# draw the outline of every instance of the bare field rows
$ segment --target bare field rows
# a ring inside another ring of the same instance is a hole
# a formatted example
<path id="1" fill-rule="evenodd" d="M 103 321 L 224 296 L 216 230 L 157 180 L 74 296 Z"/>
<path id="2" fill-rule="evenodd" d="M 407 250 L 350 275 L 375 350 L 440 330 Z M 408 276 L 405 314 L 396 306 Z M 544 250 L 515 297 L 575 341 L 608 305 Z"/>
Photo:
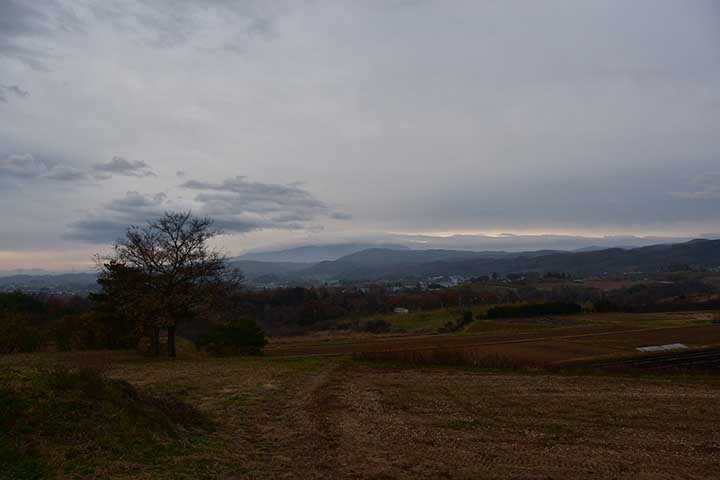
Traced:
<path id="1" fill-rule="evenodd" d="M 635 354 L 636 347 L 674 343 L 683 343 L 691 347 L 697 347 L 720 344 L 720 326 L 703 325 L 699 326 L 645 329 L 625 329 L 615 326 L 581 326 L 555 329 L 543 332 L 504 334 L 427 335 L 419 336 L 380 336 L 375 339 L 364 338 L 354 342 L 349 340 L 320 343 L 300 341 L 270 346 L 266 353 L 271 356 L 298 356 L 307 355 L 334 356 L 375 353 L 447 349 L 472 349 L 485 356 L 504 356 L 519 362 L 540 366 L 601 356 Z"/>
<path id="2" fill-rule="evenodd" d="M 585 365 L 586 368 L 601 369 L 613 371 L 626 371 L 630 369 L 657 371 L 681 370 L 686 371 L 692 370 L 710 372 L 720 371 L 720 348 L 706 348 L 703 349 L 637 356 L 637 357 L 589 362 Z"/>

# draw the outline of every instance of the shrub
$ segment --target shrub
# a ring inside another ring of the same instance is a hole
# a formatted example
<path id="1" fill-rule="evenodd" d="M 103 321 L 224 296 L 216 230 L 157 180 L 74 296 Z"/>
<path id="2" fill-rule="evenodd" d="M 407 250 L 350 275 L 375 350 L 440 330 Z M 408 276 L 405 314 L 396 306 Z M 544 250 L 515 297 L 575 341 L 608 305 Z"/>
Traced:
<path id="1" fill-rule="evenodd" d="M 112 315 L 102 311 L 96 310 L 77 315 L 66 315 L 51 328 L 52 336 L 59 350 L 65 351 L 74 350 L 115 349 L 130 348 L 135 344 L 132 329 L 132 325 L 122 317 Z"/>
<path id="2" fill-rule="evenodd" d="M 385 320 L 381 318 L 374 318 L 376 319 L 371 319 L 365 322 L 360 326 L 363 331 L 374 333 L 386 333 L 390 331 L 392 327 L 390 323 Z"/>
<path id="3" fill-rule="evenodd" d="M 473 322 L 473 315 L 471 310 L 464 310 L 463 313 L 462 317 L 458 320 L 458 325 L 459 327 L 463 327 Z"/>
<path id="4" fill-rule="evenodd" d="M 615 304 L 606 298 L 603 298 L 598 301 L 594 303 L 594 311 L 598 313 L 606 313 L 618 311 L 620 310 L 619 306 Z"/>
<path id="5" fill-rule="evenodd" d="M 447 321 L 443 326 L 438 328 L 437 331 L 439 333 L 450 333 L 456 331 L 458 327 L 457 324 L 450 321 Z"/>
<path id="6" fill-rule="evenodd" d="M 47 313 L 47 302 L 42 301 L 41 298 L 18 291 L 14 292 L 0 293 L 0 311 L 23 313 L 34 315 L 42 315 Z"/>
<path id="7" fill-rule="evenodd" d="M 473 315 L 471 310 L 464 310 L 461 317 L 454 322 L 450 321 L 446 322 L 443 326 L 438 328 L 437 331 L 439 333 L 450 333 L 455 332 L 472 323 L 473 319 Z"/>
<path id="8" fill-rule="evenodd" d="M 262 348 L 267 344 L 264 333 L 253 319 L 246 318 L 242 318 L 222 325 L 215 325 L 211 326 L 209 332 L 199 340 L 197 344 L 198 348 L 203 348 L 208 352 L 217 355 L 262 355 Z"/>
<path id="9" fill-rule="evenodd" d="M 551 302 L 544 303 L 517 305 L 510 305 L 494 307 L 488 310 L 487 314 L 487 318 L 493 319 L 498 318 L 517 318 L 538 316 L 551 315 L 565 315 L 582 313 L 582 306 L 572 303 Z"/>
<path id="10" fill-rule="evenodd" d="M 53 328 L 53 336 L 59 349 L 64 351 L 73 350 L 87 350 L 108 348 L 110 341 L 110 335 L 105 326 L 97 320 L 93 312 L 83 314 L 63 317 Z"/>
<path id="11" fill-rule="evenodd" d="M 13 313 L 7 313 L 0 316 L 0 353 L 32 352 L 37 350 L 43 345 L 45 340 L 43 332 L 39 327 L 34 326 L 30 320 L 21 314 Z"/>

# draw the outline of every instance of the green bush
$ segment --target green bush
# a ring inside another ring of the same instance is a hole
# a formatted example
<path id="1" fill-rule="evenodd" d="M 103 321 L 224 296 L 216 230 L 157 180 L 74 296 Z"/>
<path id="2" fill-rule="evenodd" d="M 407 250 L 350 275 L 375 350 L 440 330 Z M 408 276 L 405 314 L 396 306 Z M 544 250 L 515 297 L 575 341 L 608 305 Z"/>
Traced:
<path id="1" fill-rule="evenodd" d="M 262 355 L 262 349 L 267 343 L 264 333 L 254 320 L 247 318 L 242 318 L 222 325 L 215 325 L 211 326 L 209 332 L 198 341 L 198 348 L 204 348 L 207 352 L 217 355 Z"/>

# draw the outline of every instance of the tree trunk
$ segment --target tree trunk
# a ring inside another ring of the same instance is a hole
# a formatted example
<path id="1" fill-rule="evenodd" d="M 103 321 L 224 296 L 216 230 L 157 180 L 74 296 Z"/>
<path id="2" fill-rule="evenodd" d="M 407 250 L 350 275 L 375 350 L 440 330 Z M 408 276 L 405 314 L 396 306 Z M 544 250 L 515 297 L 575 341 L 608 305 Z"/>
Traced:
<path id="1" fill-rule="evenodd" d="M 159 356 L 160 352 L 160 348 L 159 335 L 160 331 L 159 327 L 153 327 L 151 342 L 152 342 L 152 347 L 153 355 L 155 356 Z"/>
<path id="2" fill-rule="evenodd" d="M 175 327 L 170 325 L 167 329 L 168 355 L 170 357 L 176 357 L 175 342 Z"/>

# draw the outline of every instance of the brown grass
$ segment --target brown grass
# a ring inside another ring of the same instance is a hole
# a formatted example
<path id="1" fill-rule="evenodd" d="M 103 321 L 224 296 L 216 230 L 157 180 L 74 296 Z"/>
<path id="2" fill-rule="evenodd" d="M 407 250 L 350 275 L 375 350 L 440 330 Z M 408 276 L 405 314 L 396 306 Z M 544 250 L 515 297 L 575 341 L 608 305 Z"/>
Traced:
<path id="1" fill-rule="evenodd" d="M 397 367 L 353 362 L 346 358 L 186 358 L 154 360 L 119 352 L 103 353 L 110 377 L 130 382 L 141 394 L 176 397 L 199 411 L 217 426 L 201 444 L 175 451 L 173 456 L 130 462 L 119 452 L 93 471 L 74 470 L 72 478 L 149 479 L 390 478 L 520 478 L 597 479 L 714 478 L 720 464 L 720 408 L 720 386 L 712 381 L 557 375 L 494 373 L 452 368 Z M 40 354 L 31 358 L 20 355 L 0 358 L 0 367 L 30 370 L 73 359 L 69 356 Z"/>

